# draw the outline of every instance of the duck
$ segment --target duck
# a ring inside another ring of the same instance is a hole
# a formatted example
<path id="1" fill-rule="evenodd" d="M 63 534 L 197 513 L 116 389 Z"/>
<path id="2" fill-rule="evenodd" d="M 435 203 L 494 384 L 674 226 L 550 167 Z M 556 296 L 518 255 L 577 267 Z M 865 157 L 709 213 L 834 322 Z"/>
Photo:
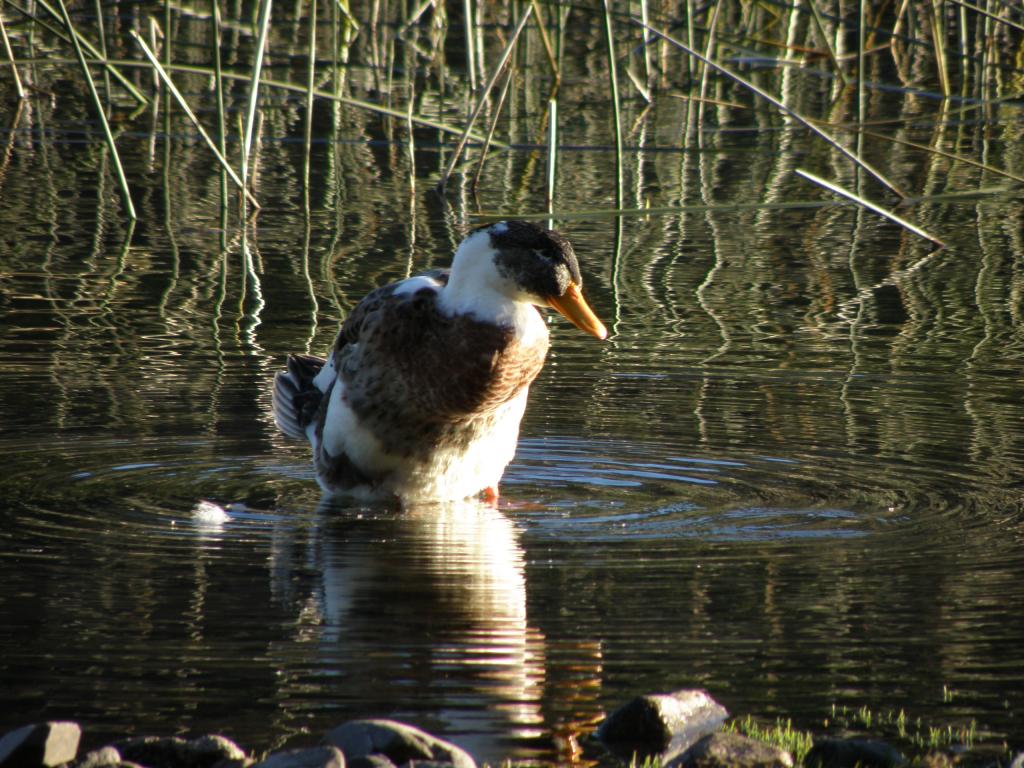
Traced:
<path id="1" fill-rule="evenodd" d="M 409 502 L 450 501 L 476 497 L 495 503 L 499 497 L 499 482 L 514 454 L 531 384 L 542 370 L 549 347 L 549 332 L 541 308 L 552 308 L 577 328 L 598 339 L 606 339 L 608 331 L 583 297 L 580 266 L 570 241 L 560 233 L 528 221 L 506 220 L 474 228 L 457 246 L 449 269 L 432 270 L 372 290 L 346 315 L 327 357 L 291 353 L 273 381 L 272 410 L 277 425 L 286 436 L 310 442 L 317 483 L 330 495 L 369 499 L 394 498 Z"/>

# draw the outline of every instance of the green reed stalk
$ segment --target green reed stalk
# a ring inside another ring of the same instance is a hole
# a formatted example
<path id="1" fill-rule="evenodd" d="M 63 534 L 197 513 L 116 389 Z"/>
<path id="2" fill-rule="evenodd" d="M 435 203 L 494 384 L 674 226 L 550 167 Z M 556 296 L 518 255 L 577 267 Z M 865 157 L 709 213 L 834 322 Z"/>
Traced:
<path id="1" fill-rule="evenodd" d="M 553 212 L 553 207 L 555 188 L 557 156 L 558 128 L 558 99 L 552 97 L 549 101 L 548 118 L 548 136 L 546 182 L 546 207 L 549 214 Z M 549 228 L 553 228 L 553 221 L 549 221 Z"/>
<path id="2" fill-rule="evenodd" d="M 746 79 L 704 56 L 683 43 L 652 27 L 647 27 L 647 29 L 683 51 L 692 57 L 697 58 L 746 88 L 758 96 L 792 117 L 823 139 L 858 166 L 862 168 L 898 196 L 902 198 L 907 197 L 898 186 L 857 154 L 849 150 L 828 133 L 773 96 Z M 635 24 L 640 22 L 634 19 Z"/>
<path id="3" fill-rule="evenodd" d="M 716 0 L 712 17 L 709 24 L 705 55 L 708 59 L 712 58 L 716 42 L 717 24 L 722 3 L 721 0 Z M 702 65 L 701 70 L 698 111 L 698 123 L 703 126 L 706 95 L 710 69 L 706 66 Z M 702 132 L 697 137 L 704 136 Z"/>
<path id="4" fill-rule="evenodd" d="M 172 63 L 173 57 L 172 53 L 173 49 L 173 41 L 174 35 L 172 25 L 171 0 L 164 0 L 164 15 L 163 36 L 164 40 L 163 44 L 164 62 L 165 68 L 169 68 Z"/>
<path id="5" fill-rule="evenodd" d="M 260 14 L 258 24 L 258 33 L 251 79 L 248 105 L 246 114 L 244 138 L 243 142 L 246 158 L 252 157 L 252 145 L 259 91 L 260 79 L 264 54 L 269 27 L 272 0 L 262 0 L 260 7 Z M 241 175 L 243 179 L 248 179 L 248 160 Z"/>
<path id="6" fill-rule="evenodd" d="M 21 81 L 4 23 L 2 13 L 0 13 L 0 34 L 6 55 L 9 59 L 12 75 L 19 100 L 26 99 L 26 94 Z"/>
<path id="7" fill-rule="evenodd" d="M 650 88 L 652 82 L 653 70 L 651 59 L 650 47 L 645 38 L 643 47 L 645 80 L 647 87 Z M 640 0 L 641 20 L 644 25 L 648 25 L 650 20 L 649 15 L 648 0 Z"/>
<path id="8" fill-rule="evenodd" d="M 352 97 L 342 95 L 321 89 L 315 89 L 314 93 L 317 98 L 348 105 L 360 109 L 404 120 L 406 119 L 406 110 L 399 110 Z M 465 129 L 420 116 L 414 116 L 413 120 L 415 124 L 455 135 L 461 135 Z M 305 95 L 307 88 L 305 84 L 298 84 L 264 77 L 261 82 L 262 86 Z M 212 75 L 208 67 L 178 63 L 172 66 L 171 71 L 208 76 Z M 251 75 L 223 71 L 222 76 L 225 81 L 251 81 Z M 117 62 L 120 67 L 153 67 L 152 61 L 146 62 L 126 60 Z M 470 130 L 469 137 L 482 141 L 485 136 Z M 492 141 L 493 146 L 507 148 L 507 144 L 500 141 Z"/>
<path id="9" fill-rule="evenodd" d="M 858 42 L 857 65 L 857 85 L 858 123 L 863 124 L 865 120 L 866 100 L 866 78 L 865 74 L 866 60 L 866 52 L 867 0 L 860 0 L 858 11 Z"/>
<path id="10" fill-rule="evenodd" d="M 416 184 L 416 167 L 414 127 L 412 118 L 414 98 L 411 92 L 407 106 L 406 120 L 407 142 L 408 158 L 410 169 L 409 176 L 410 198 L 415 200 Z"/>
<path id="11" fill-rule="evenodd" d="M 148 104 L 149 99 L 143 94 L 115 67 L 110 62 L 106 61 L 100 52 L 86 38 L 76 34 L 75 37 L 79 43 L 90 56 L 103 66 L 140 105 Z M 58 29 L 45 22 L 26 9 L 22 8 L 9 0 L 4 0 L 6 4 L 52 33 L 61 40 L 73 45 L 71 38 Z M 46 0 L 35 0 L 43 9 L 61 25 L 64 26 L 64 20 L 60 11 L 56 9 Z"/>
<path id="12" fill-rule="evenodd" d="M 624 187 L 624 173 L 622 127 L 617 71 L 611 15 L 610 0 L 603 0 L 605 32 L 609 67 L 609 75 L 613 114 L 613 124 L 616 152 L 616 206 L 621 208 L 623 203 Z"/>
<path id="13" fill-rule="evenodd" d="M 73 26 L 65 4 L 63 0 L 57 0 L 63 17 L 67 32 L 70 37 L 85 78 L 105 136 L 106 142 L 111 154 L 121 191 L 126 213 L 133 220 L 137 218 L 126 177 L 117 150 L 103 107 L 76 31 Z"/>
<path id="14" fill-rule="evenodd" d="M 233 169 L 205 130 L 192 110 L 163 67 L 143 39 L 133 28 L 130 33 L 139 45 L 148 60 L 168 90 L 188 117 L 231 179 L 240 189 L 255 208 L 259 209 L 259 203 Z M 242 151 L 246 149 L 243 143 Z"/>
<path id="15" fill-rule="evenodd" d="M 472 0 L 464 0 L 463 5 L 465 36 L 466 54 L 467 60 L 466 65 L 470 86 L 470 91 L 475 92 L 477 87 L 476 74 L 476 50 L 473 26 L 473 17 Z"/>
<path id="16" fill-rule="evenodd" d="M 103 10 L 101 0 L 95 0 L 95 11 L 97 22 L 97 29 L 99 40 L 100 51 L 105 62 L 108 57 Z M 104 91 L 106 98 L 108 110 L 110 106 L 111 88 L 109 69 L 104 68 L 103 72 L 104 78 Z"/>
<path id="17" fill-rule="evenodd" d="M 217 109 L 218 147 L 222 156 L 226 158 L 226 133 L 227 135 L 222 70 L 221 43 L 222 33 L 221 15 L 219 5 L 219 0 L 211 0 L 211 6 L 213 22 L 212 31 L 212 43 L 214 59 L 214 72 L 215 94 Z M 227 202 L 227 177 L 222 168 L 221 177 L 221 194 L 222 214 L 226 210 Z"/>
<path id="18" fill-rule="evenodd" d="M 933 45 L 941 92 L 947 98 L 951 93 L 947 67 L 946 38 L 944 24 L 944 3 L 940 0 L 931 0 L 931 26 Z"/>
<path id="19" fill-rule="evenodd" d="M 498 78 L 507 64 L 516 43 L 532 12 L 532 6 L 527 6 L 524 11 L 514 31 L 501 54 L 490 79 L 484 88 L 457 144 L 447 167 L 440 179 L 436 187 L 438 191 L 443 192 L 448 180 L 460 157 L 474 125 L 486 101 Z"/>
<path id="20" fill-rule="evenodd" d="M 316 60 L 317 0 L 309 0 L 309 35 L 307 89 L 307 95 L 305 119 L 304 142 L 303 185 L 308 205 L 310 163 L 315 82 Z"/>
<path id="21" fill-rule="evenodd" d="M 888 210 L 877 205 L 858 195 L 802 169 L 795 169 L 797 174 L 831 191 L 856 203 L 861 206 L 878 214 L 903 227 L 909 231 L 942 247 L 946 247 L 944 242 Z"/>

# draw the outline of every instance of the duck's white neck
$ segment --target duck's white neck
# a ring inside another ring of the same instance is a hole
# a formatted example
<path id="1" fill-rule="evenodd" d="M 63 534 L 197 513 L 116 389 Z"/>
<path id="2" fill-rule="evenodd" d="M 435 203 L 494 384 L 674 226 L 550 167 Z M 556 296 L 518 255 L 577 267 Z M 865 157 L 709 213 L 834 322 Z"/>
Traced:
<path id="1" fill-rule="evenodd" d="M 547 325 L 527 294 L 522 293 L 513 282 L 499 274 L 494 262 L 494 252 L 489 243 L 489 236 L 482 231 L 464 241 L 456 252 L 448 284 L 439 292 L 438 307 L 447 315 L 468 315 L 479 321 L 511 327 L 520 343 L 528 344 L 548 337 Z"/>

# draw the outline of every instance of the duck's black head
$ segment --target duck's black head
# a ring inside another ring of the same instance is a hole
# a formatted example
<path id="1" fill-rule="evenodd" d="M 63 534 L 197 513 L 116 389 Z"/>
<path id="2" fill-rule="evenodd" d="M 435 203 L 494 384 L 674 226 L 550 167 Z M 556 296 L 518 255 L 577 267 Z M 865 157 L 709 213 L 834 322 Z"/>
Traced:
<path id="1" fill-rule="evenodd" d="M 479 280 L 485 280 L 488 266 L 496 273 L 497 281 L 505 285 L 503 292 L 515 300 L 553 307 L 579 328 L 599 338 L 606 338 L 607 331 L 582 297 L 582 277 L 576 255 L 569 240 L 557 231 L 546 229 L 530 222 L 518 220 L 507 220 L 479 227 L 468 235 L 457 252 L 452 275 L 459 269 L 479 273 Z"/>

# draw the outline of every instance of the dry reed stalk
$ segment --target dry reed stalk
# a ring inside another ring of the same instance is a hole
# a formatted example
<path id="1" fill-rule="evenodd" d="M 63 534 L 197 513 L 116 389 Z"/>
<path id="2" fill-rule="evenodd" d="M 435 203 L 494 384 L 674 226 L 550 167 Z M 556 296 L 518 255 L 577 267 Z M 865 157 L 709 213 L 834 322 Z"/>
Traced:
<path id="1" fill-rule="evenodd" d="M 824 23 L 817 5 L 817 0 L 807 0 L 808 4 L 811 9 L 815 28 L 828 54 L 836 73 L 844 87 L 849 84 L 842 66 L 837 57 L 833 46 L 825 29 Z"/>
<path id="2" fill-rule="evenodd" d="M 878 214 L 903 227 L 909 231 L 940 246 L 945 248 L 945 243 L 936 237 L 930 234 L 892 212 L 856 194 L 802 169 L 795 169 L 797 174 L 835 193 L 852 201 L 861 206 Z"/>
<path id="3" fill-rule="evenodd" d="M 471 189 L 475 191 L 477 188 L 484 164 L 490 148 L 495 130 L 514 76 L 514 71 L 512 67 L 507 67 L 505 81 L 502 87 L 486 137 L 483 144 L 481 154 L 473 180 L 471 184 Z"/>
<path id="4" fill-rule="evenodd" d="M 820 127 L 753 83 L 726 68 L 655 28 L 646 27 L 652 32 L 685 52 L 692 57 L 697 58 L 746 88 L 796 120 L 823 139 L 845 156 L 868 173 L 902 199 L 906 196 L 898 186 L 857 154 L 848 149 Z M 640 22 L 634 19 L 635 24 Z"/>

